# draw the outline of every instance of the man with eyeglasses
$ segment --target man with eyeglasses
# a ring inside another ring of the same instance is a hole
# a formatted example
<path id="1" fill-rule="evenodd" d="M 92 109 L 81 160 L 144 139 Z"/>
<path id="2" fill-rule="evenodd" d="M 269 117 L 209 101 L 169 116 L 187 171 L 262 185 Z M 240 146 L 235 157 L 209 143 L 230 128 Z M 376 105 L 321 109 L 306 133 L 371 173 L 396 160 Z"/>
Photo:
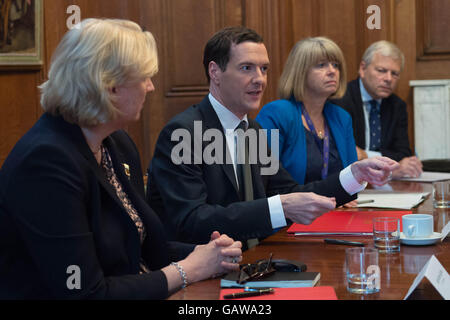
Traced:
<path id="1" fill-rule="evenodd" d="M 348 83 L 347 91 L 344 97 L 333 102 L 343 107 L 352 117 L 355 140 L 357 147 L 358 160 L 382 155 L 400 162 L 400 167 L 392 173 L 394 177 L 418 177 L 422 172 L 422 163 L 417 157 L 413 155 L 409 146 L 408 131 L 408 121 L 406 103 L 393 93 L 398 83 L 405 59 L 403 53 L 395 44 L 382 40 L 374 43 L 368 47 L 363 56 L 359 69 L 359 78 Z"/>

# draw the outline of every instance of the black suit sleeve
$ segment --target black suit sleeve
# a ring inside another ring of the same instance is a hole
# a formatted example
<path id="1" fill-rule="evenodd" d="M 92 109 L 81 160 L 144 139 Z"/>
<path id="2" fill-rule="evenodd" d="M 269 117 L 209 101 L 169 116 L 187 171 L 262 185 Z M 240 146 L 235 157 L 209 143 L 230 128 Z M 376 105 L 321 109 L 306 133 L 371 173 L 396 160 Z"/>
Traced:
<path id="1" fill-rule="evenodd" d="M 409 145 L 408 130 L 408 118 L 406 106 L 406 103 L 395 97 L 396 99 L 395 103 L 387 107 L 390 108 L 394 108 L 394 110 L 390 110 L 392 114 L 392 118 L 395 119 L 394 123 L 388 123 L 384 125 L 389 128 L 385 135 L 388 137 L 382 143 L 380 152 L 385 156 L 397 161 L 399 161 L 404 158 L 412 155 L 412 153 Z M 392 101 L 394 98 L 392 96 Z"/>

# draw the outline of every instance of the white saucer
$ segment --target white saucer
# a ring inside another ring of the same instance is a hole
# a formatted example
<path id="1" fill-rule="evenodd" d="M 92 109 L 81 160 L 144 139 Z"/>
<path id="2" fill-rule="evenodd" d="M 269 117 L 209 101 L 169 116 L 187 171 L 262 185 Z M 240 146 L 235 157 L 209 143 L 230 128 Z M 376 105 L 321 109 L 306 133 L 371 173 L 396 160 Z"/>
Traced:
<path id="1" fill-rule="evenodd" d="M 433 232 L 434 233 L 430 236 L 426 238 L 406 238 L 402 231 L 400 234 L 400 239 L 401 243 L 408 245 L 430 245 L 435 243 L 440 240 L 442 236 L 441 233 Z"/>

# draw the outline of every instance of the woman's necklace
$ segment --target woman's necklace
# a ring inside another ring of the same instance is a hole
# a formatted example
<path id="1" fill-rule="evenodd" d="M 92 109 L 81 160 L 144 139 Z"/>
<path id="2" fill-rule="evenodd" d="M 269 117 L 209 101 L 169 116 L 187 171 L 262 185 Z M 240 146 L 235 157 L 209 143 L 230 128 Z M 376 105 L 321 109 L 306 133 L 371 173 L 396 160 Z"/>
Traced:
<path id="1" fill-rule="evenodd" d="M 321 139 L 324 139 L 324 131 L 322 131 L 318 130 L 317 132 L 317 136 Z"/>
<path id="2" fill-rule="evenodd" d="M 312 121 L 306 109 L 302 103 L 300 107 L 304 118 L 313 135 L 317 145 L 320 150 L 321 144 L 320 140 L 323 140 L 322 156 L 323 158 L 323 165 L 321 173 L 322 179 L 326 178 L 328 174 L 329 152 L 329 130 L 325 120 L 324 121 L 324 132 L 316 130 Z"/>

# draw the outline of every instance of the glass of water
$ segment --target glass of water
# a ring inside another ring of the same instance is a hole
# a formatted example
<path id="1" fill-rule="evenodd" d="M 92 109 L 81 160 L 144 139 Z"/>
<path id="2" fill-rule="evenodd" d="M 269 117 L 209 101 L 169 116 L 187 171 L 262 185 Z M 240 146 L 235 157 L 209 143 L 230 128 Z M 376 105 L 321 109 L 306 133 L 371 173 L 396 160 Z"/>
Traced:
<path id="1" fill-rule="evenodd" d="M 432 186 L 433 202 L 434 209 L 435 208 L 442 208 L 446 209 L 450 208 L 450 180 L 448 180 L 444 181 L 434 182 Z"/>
<path id="2" fill-rule="evenodd" d="M 373 248 L 348 248 L 346 251 L 346 267 L 347 289 L 350 293 L 365 294 L 372 294 L 380 291 L 380 270 L 378 262 L 378 250 Z"/>
<path id="3" fill-rule="evenodd" d="M 373 219 L 373 231 L 374 245 L 380 252 L 385 253 L 392 253 L 400 251 L 400 219 L 396 218 L 388 217 L 378 217 Z"/>

